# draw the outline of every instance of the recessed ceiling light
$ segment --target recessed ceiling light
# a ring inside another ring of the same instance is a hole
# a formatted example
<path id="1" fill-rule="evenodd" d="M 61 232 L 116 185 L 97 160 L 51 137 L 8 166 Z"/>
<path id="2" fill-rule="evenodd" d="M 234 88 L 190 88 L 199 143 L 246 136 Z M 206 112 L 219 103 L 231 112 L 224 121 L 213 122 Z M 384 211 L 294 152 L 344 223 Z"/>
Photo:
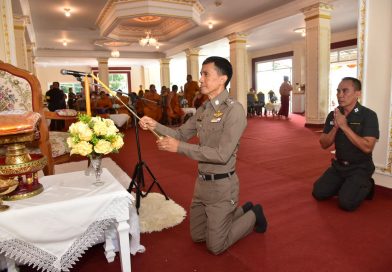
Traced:
<path id="1" fill-rule="evenodd" d="M 208 28 L 211 29 L 213 29 L 213 23 L 211 22 L 208 23 Z"/>
<path id="2" fill-rule="evenodd" d="M 67 46 L 68 42 L 67 44 L 67 40 L 63 40 L 62 42 L 63 46 Z"/>
<path id="3" fill-rule="evenodd" d="M 66 17 L 70 17 L 71 15 L 70 8 L 64 8 L 64 13 Z"/>

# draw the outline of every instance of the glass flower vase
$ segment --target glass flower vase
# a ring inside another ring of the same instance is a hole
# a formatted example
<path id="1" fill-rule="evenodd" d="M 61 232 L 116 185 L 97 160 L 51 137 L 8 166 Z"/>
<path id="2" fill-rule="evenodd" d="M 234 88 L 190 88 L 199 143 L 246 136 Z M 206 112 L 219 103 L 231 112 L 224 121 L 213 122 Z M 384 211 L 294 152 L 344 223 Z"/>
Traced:
<path id="1" fill-rule="evenodd" d="M 90 165 L 89 169 L 91 167 L 93 174 L 95 177 L 95 181 L 92 183 L 96 186 L 100 186 L 104 184 L 104 181 L 101 180 L 102 168 L 102 157 L 101 155 L 93 154 L 90 157 Z"/>

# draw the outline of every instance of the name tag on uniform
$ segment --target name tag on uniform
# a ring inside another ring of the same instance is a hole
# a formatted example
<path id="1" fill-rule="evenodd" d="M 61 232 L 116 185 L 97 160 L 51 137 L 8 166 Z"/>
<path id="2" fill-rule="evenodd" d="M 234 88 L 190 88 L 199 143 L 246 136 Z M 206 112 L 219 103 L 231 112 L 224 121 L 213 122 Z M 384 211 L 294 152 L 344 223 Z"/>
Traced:
<path id="1" fill-rule="evenodd" d="M 214 123 L 219 123 L 221 121 L 221 117 L 216 118 L 211 119 L 211 121 L 209 122 Z"/>

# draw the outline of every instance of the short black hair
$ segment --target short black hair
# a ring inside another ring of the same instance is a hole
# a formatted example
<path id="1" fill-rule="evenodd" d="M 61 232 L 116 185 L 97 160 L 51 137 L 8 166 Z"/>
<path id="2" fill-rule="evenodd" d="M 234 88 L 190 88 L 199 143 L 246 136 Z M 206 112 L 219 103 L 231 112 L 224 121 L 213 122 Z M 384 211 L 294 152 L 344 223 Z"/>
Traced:
<path id="1" fill-rule="evenodd" d="M 176 85 L 172 85 L 172 89 L 173 91 L 177 91 L 178 90 L 178 86 Z"/>
<path id="2" fill-rule="evenodd" d="M 202 64 L 205 65 L 205 64 L 214 63 L 215 66 L 217 71 L 220 75 L 226 75 L 227 77 L 227 79 L 225 83 L 225 88 L 228 85 L 232 77 L 233 72 L 231 63 L 226 59 L 222 57 L 215 56 L 211 56 L 204 60 Z"/>
<path id="3" fill-rule="evenodd" d="M 361 81 L 359 79 L 352 77 L 345 77 L 341 80 L 344 81 L 351 81 L 353 85 L 355 90 L 360 91 L 361 91 L 362 87 Z"/>

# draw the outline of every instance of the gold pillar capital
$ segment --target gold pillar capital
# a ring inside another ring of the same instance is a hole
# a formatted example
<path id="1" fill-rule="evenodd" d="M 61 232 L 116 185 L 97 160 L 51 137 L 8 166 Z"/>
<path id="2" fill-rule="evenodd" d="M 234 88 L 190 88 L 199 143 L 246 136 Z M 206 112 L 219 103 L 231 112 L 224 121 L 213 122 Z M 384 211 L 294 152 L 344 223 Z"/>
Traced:
<path id="1" fill-rule="evenodd" d="M 232 33 L 227 36 L 228 39 L 230 44 L 235 43 L 246 43 L 247 41 L 247 36 L 249 36 L 245 33 L 239 32 L 234 32 L 236 33 Z"/>
<path id="2" fill-rule="evenodd" d="M 187 57 L 190 56 L 199 56 L 199 51 L 200 53 L 201 48 L 189 48 L 184 51 Z"/>

